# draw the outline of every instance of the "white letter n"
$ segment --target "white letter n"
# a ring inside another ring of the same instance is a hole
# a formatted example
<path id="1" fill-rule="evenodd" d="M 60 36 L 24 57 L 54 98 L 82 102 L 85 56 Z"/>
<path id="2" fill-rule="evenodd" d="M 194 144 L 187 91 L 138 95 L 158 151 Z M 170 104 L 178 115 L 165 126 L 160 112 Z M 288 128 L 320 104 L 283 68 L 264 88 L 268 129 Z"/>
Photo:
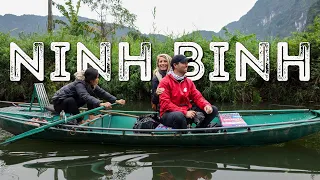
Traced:
<path id="1" fill-rule="evenodd" d="M 236 80 L 239 81 L 245 81 L 246 79 L 246 64 L 250 65 L 265 81 L 269 81 L 269 71 L 270 73 L 269 64 L 269 43 L 265 42 L 263 42 L 259 43 L 259 60 L 256 59 L 241 43 L 237 42 L 236 45 Z"/>
<path id="2" fill-rule="evenodd" d="M 44 79 L 44 44 L 41 42 L 37 42 L 33 43 L 33 59 L 32 59 L 22 50 L 13 42 L 11 42 L 10 45 L 10 80 L 13 81 L 20 81 L 21 77 L 21 64 L 23 64 L 39 81 L 43 81 Z"/>
<path id="3" fill-rule="evenodd" d="M 100 45 L 100 59 L 99 59 L 80 42 L 78 42 L 77 45 L 77 71 L 79 72 L 87 69 L 89 63 L 93 68 L 94 68 L 98 70 L 99 74 L 107 81 L 110 81 L 111 77 L 111 43 L 109 42 L 101 42 Z"/>

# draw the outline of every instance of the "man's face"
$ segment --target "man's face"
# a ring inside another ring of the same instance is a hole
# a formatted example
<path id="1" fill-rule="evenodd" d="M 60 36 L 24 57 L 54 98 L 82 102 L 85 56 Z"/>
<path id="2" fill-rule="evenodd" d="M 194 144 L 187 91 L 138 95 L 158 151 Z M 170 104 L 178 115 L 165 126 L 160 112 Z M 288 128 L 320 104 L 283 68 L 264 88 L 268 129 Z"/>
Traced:
<path id="1" fill-rule="evenodd" d="M 188 62 L 183 63 L 179 62 L 180 63 L 173 65 L 175 66 L 175 70 L 180 73 L 183 74 L 187 73 L 188 66 Z"/>

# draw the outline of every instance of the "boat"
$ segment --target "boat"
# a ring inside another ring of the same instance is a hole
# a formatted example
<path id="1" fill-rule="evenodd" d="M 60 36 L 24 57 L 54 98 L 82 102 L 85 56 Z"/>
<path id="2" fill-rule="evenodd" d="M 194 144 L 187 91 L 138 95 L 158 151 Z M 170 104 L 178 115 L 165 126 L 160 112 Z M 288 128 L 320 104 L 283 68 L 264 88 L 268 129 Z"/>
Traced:
<path id="1" fill-rule="evenodd" d="M 316 133 L 320 131 L 320 110 L 300 109 L 264 110 L 249 110 L 227 111 L 221 111 L 219 115 L 234 113 L 238 113 L 247 124 L 242 126 L 203 128 L 175 129 L 132 129 L 135 123 L 140 115 L 157 113 L 152 111 L 135 111 L 113 110 L 104 110 L 100 107 L 89 111 L 84 111 L 76 116 L 56 114 L 43 106 L 43 102 L 48 102 L 48 100 L 41 100 L 41 94 L 47 96 L 38 86 L 34 87 L 38 90 L 33 97 L 37 97 L 39 102 L 38 106 L 34 106 L 33 100 L 28 104 L 23 104 L 0 108 L 0 128 L 17 136 L 10 138 L 3 143 L 6 144 L 24 138 L 31 138 L 55 141 L 62 141 L 82 143 L 89 143 L 110 144 L 131 146 L 207 146 L 219 148 L 224 147 L 252 146 L 282 143 L 301 138 Z M 102 116 L 87 123 L 80 125 L 67 125 L 66 122 L 81 116 L 87 116 L 89 113 L 101 111 Z M 219 123 L 219 118 L 216 117 L 211 123 Z"/>

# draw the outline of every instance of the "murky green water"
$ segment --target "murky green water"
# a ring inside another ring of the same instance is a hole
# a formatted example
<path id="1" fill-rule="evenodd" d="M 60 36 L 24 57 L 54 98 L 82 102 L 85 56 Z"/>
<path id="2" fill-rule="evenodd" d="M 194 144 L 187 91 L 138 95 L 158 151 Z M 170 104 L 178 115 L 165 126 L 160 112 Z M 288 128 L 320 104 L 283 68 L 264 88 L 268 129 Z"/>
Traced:
<path id="1" fill-rule="evenodd" d="M 245 180 L 249 179 L 270 180 L 281 180 L 286 179 L 295 180 L 315 180 L 320 179 L 320 135 L 314 135 L 309 137 L 288 143 L 269 146 L 238 148 L 219 149 L 205 148 L 171 148 L 159 147 L 155 148 L 114 146 L 85 144 L 72 144 L 25 139 L 9 145 L 0 147 L 0 180 L 29 180 L 40 179 L 47 180 L 66 179 L 70 180 L 105 179 L 219 179 L 236 179 Z M 226 105 L 218 105 L 220 110 L 241 109 L 265 109 L 300 108 L 314 108 L 314 104 L 303 107 L 296 105 L 283 106 L 266 104 L 262 105 L 254 105 L 248 104 L 237 106 L 225 104 Z M 121 107 L 135 110 L 149 110 L 149 103 L 128 103 L 127 107 Z M 2 139 L 4 133 L 0 133 Z"/>
<path id="2" fill-rule="evenodd" d="M 219 150 L 207 148 L 151 148 L 129 147 L 122 147 L 95 145 L 86 145 L 58 143 L 30 140 L 23 140 L 1 149 L 0 160 L 0 179 L 45 179 L 144 179 L 196 179 L 200 178 L 215 179 L 258 179 L 263 180 L 274 179 L 319 179 L 320 168 L 319 164 L 320 158 L 319 152 L 315 149 L 306 147 L 298 143 L 293 143 L 260 147 L 242 148 L 220 149 Z"/>

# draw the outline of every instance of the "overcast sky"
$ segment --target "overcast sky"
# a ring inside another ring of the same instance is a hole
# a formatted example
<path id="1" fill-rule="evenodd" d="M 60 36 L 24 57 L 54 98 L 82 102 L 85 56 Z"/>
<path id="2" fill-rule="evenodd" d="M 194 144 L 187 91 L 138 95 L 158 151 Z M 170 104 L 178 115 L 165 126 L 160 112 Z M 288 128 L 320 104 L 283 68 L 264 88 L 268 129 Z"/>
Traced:
<path id="1" fill-rule="evenodd" d="M 178 35 L 184 32 L 190 32 L 196 30 L 218 31 L 224 26 L 231 22 L 239 20 L 241 16 L 245 15 L 254 5 L 257 0 L 122 0 L 125 8 L 126 8 L 132 13 L 137 15 L 136 27 L 143 33 L 153 33 L 154 31 L 152 24 L 155 23 L 156 27 L 156 33 L 167 35 L 171 34 Z M 1 2 L 0 9 L 0 15 L 9 14 L 21 15 L 26 14 L 47 15 L 47 0 L 10 0 Z M 84 5 L 80 10 L 79 15 L 85 17 L 94 19 L 98 18 L 97 14 L 93 12 L 89 8 Z M 57 9 L 53 6 L 53 15 L 61 15 Z M 152 11 L 155 6 L 156 8 L 156 20 L 153 19 Z M 54 0 L 58 3 L 63 3 L 65 0 Z M 78 0 L 72 0 L 75 2 Z"/>

